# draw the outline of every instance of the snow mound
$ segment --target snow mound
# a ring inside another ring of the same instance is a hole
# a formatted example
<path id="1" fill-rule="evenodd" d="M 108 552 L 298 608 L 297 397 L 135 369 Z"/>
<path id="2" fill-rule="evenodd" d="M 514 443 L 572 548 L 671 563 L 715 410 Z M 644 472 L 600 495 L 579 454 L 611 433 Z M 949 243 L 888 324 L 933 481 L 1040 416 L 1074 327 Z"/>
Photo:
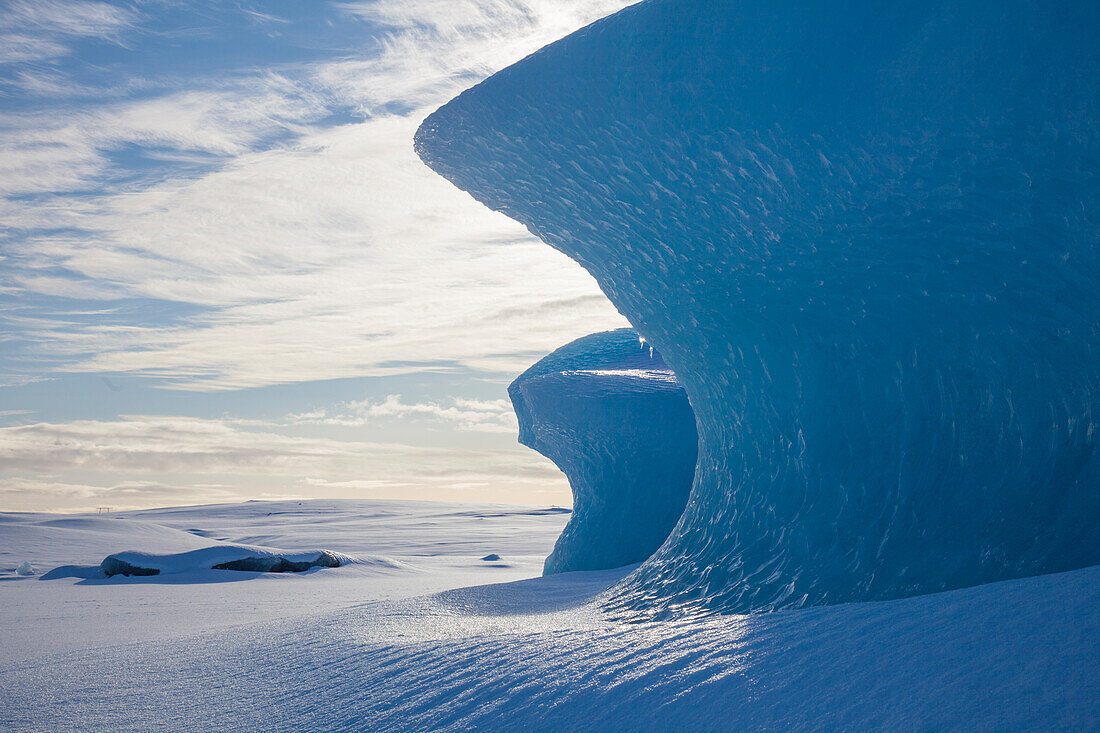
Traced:
<path id="1" fill-rule="evenodd" d="M 225 544 L 182 553 L 160 554 L 130 551 L 110 555 L 103 560 L 100 567 L 106 577 L 118 575 L 131 576 L 147 576 L 213 570 L 229 570 L 259 572 L 303 572 L 314 567 L 338 567 L 352 562 L 350 558 L 324 550 L 299 552 L 290 552 L 254 546 Z"/>
<path id="2" fill-rule="evenodd" d="M 106 515 L 62 516 L 48 514 L 12 513 L 0 515 L 0 564 L 12 567 L 31 557 L 35 558 L 34 565 L 41 568 L 52 568 L 62 564 L 73 563 L 86 566 L 97 565 L 103 557 L 121 547 L 138 547 L 162 553 L 181 552 L 200 548 L 209 545 L 211 541 L 177 529 L 137 518 L 129 518 L 120 514 Z"/>
<path id="3" fill-rule="evenodd" d="M 544 565 L 545 574 L 619 567 L 645 560 L 661 545 L 682 513 L 691 485 L 696 459 L 696 437 L 693 414 L 682 388 L 659 354 L 628 328 L 588 335 L 556 350 L 519 376 L 508 388 L 519 422 L 519 441 L 551 459 L 568 477 L 574 496 L 573 514 Z"/>
<path id="4" fill-rule="evenodd" d="M 417 133 L 416 149 L 427 164 L 494 210 L 502 211 L 587 268 L 614 304 L 675 371 L 694 409 L 699 432 L 698 465 L 686 510 L 666 543 L 617 589 L 612 605 L 625 611 L 687 608 L 744 611 L 900 597 L 1100 564 L 1099 430 L 1100 182 L 1095 100 L 1100 98 L 1100 4 L 1067 0 L 935 3 L 647 0 L 581 30 L 486 80 L 432 114 Z"/>

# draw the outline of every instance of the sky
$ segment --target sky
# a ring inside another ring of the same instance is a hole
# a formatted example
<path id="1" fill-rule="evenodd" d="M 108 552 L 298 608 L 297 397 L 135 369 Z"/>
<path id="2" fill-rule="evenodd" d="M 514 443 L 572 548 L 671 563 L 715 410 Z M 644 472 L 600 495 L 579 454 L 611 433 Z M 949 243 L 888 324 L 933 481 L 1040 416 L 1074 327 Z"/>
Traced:
<path id="1" fill-rule="evenodd" d="M 469 86 L 552 41 L 627 4 L 621 0 L 383 0 L 324 2 L 4 0 L 0 2 L 0 511 L 79 511 L 101 506 L 132 508 L 272 498 L 398 498 L 570 505 L 568 483 L 549 461 L 516 443 L 516 422 L 505 389 L 514 376 L 555 348 L 588 333 L 627 325 L 584 270 L 507 218 L 483 207 L 426 168 L 412 152 L 412 135 L 423 117 Z"/>

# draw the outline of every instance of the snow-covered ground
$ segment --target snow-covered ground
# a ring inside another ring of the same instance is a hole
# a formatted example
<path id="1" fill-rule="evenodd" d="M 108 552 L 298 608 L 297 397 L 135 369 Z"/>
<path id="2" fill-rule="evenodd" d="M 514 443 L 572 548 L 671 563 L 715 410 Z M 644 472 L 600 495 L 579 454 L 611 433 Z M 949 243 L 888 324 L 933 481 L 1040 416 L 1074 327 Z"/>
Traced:
<path id="1" fill-rule="evenodd" d="M 546 508 L 401 502 L 264 502 L 87 516 L 0 514 L 0 617 L 4 640 L 0 670 L 0 730 L 739 730 L 759 728 L 846 729 L 1090 729 L 1100 722 L 1100 567 L 888 602 L 851 604 L 746 616 L 730 615 L 631 624 L 604 615 L 593 601 L 628 570 L 535 577 L 569 514 Z M 282 574 L 194 571 L 154 577 L 99 579 L 87 568 L 121 550 L 183 552 L 224 542 L 286 549 L 323 548 L 352 557 L 350 566 Z M 38 575 L 20 578 L 14 570 L 22 560 L 31 560 Z"/>
<path id="2" fill-rule="evenodd" d="M 5 639 L 3 653 L 8 661 L 133 642 L 148 642 L 232 625 L 264 623 L 277 619 L 308 616 L 361 603 L 407 597 L 460 586 L 513 580 L 540 574 L 544 558 L 570 514 L 564 509 L 484 504 L 461 505 L 427 502 L 293 501 L 202 506 L 95 515 L 0 514 L 0 621 Z M 350 556 L 354 562 L 342 568 L 275 574 L 209 570 L 139 578 L 97 578 L 97 566 L 107 555 L 127 551 L 181 553 L 230 543 L 291 550 L 324 549 Z M 39 574 L 27 578 L 16 576 L 15 567 L 28 560 Z M 501 557 L 496 563 L 480 560 L 491 553 Z"/>

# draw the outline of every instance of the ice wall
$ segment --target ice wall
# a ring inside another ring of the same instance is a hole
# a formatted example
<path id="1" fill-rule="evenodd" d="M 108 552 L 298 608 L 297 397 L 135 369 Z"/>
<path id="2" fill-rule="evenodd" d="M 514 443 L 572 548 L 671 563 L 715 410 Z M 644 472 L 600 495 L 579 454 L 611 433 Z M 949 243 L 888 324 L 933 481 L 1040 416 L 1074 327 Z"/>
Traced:
<path id="1" fill-rule="evenodd" d="M 1100 563 L 1100 452 L 1096 447 L 1100 406 L 1100 127 L 1100 4 L 1087 1 L 997 1 L 648 0 L 602 20 L 502 71 L 435 112 L 418 131 L 416 147 L 427 164 L 492 208 L 504 212 L 589 269 L 610 299 L 674 369 L 696 412 L 700 449 L 694 485 L 685 513 L 668 541 L 622 585 L 612 605 L 655 612 L 681 607 L 741 611 L 898 597 Z"/>
<path id="2" fill-rule="evenodd" d="M 519 441 L 551 459 L 568 477 L 574 498 L 573 513 L 545 564 L 545 574 L 619 567 L 645 560 L 662 544 L 683 512 L 695 470 L 697 443 L 694 417 L 684 391 L 659 354 L 628 328 L 588 335 L 558 349 L 525 371 L 508 388 L 519 422 Z"/>

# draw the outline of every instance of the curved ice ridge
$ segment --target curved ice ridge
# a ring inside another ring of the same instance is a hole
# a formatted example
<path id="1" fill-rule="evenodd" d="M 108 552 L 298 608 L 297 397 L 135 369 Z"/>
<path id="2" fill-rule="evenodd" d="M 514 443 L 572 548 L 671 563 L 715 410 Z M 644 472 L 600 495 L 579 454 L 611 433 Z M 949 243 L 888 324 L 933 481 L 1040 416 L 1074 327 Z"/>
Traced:
<path id="1" fill-rule="evenodd" d="M 691 400 L 699 430 L 699 459 L 689 503 L 667 542 L 616 590 L 612 607 L 656 611 L 680 607 L 740 611 L 900 597 L 1100 563 L 1100 452 L 1096 448 L 1100 396 L 1100 129 L 1100 4 L 1090 2 L 962 1 L 648 0 L 590 26 L 506 69 L 442 107 L 418 130 L 417 150 L 432 168 L 587 267 L 619 310 L 671 365 Z"/>
<path id="2" fill-rule="evenodd" d="M 659 354 L 628 328 L 588 335 L 554 351 L 519 376 L 508 388 L 518 418 L 520 442 L 552 460 L 569 479 L 574 499 L 572 516 L 545 563 L 544 574 L 613 568 L 644 561 L 663 543 L 682 513 L 692 482 L 696 462 L 697 440 L 694 417 L 684 391 Z"/>

